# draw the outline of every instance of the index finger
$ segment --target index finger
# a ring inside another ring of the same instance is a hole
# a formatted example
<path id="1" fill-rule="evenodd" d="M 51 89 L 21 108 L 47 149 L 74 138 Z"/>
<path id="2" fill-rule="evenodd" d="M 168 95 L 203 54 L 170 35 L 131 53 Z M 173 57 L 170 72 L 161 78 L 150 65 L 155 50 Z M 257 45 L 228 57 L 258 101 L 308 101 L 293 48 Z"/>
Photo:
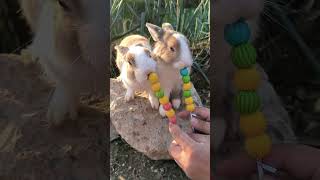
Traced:
<path id="1" fill-rule="evenodd" d="M 194 113 L 202 119 L 200 120 L 210 121 L 210 110 L 208 108 L 202 107 L 196 107 Z"/>
<path id="2" fill-rule="evenodd" d="M 173 139 L 184 149 L 191 149 L 193 146 L 195 142 L 192 138 L 191 138 L 184 132 L 180 129 L 180 127 L 175 124 L 170 123 L 169 126 L 169 130 L 172 135 Z"/>

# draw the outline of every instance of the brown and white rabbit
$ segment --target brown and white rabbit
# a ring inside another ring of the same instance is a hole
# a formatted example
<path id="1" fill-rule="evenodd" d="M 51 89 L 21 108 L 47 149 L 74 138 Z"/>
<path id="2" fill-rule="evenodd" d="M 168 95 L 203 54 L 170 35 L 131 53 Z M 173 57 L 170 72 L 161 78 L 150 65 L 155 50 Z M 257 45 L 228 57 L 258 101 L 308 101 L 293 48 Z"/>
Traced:
<path id="1" fill-rule="evenodd" d="M 157 72 L 159 76 L 159 80 L 166 96 L 171 97 L 173 106 L 176 110 L 180 107 L 182 94 L 182 90 L 183 84 L 180 73 L 180 69 L 184 67 L 188 67 L 190 71 L 193 61 L 187 38 L 182 34 L 178 32 L 174 31 L 172 25 L 168 23 L 164 23 L 161 28 L 153 24 L 147 23 L 146 22 L 146 26 L 152 37 L 155 42 L 153 49 L 153 55 L 157 62 Z M 159 111 L 162 116 L 165 116 L 165 112 L 162 106 L 160 105 Z"/>
<path id="2" fill-rule="evenodd" d="M 156 72 L 156 62 L 152 59 L 151 54 L 151 46 L 148 39 L 140 35 L 130 35 L 123 39 L 119 45 L 114 47 L 117 51 L 117 55 L 116 62 L 117 66 L 120 71 L 120 78 L 124 85 L 127 91 L 126 90 L 125 100 L 128 101 L 134 99 L 134 95 L 136 91 L 147 91 L 151 105 L 153 109 L 158 109 L 159 105 L 159 101 L 155 96 L 151 88 L 150 84 L 148 80 L 148 75 L 152 72 Z"/>
<path id="3" fill-rule="evenodd" d="M 107 44 L 108 33 L 107 30 L 107 16 L 109 12 L 107 8 L 108 2 L 103 0 L 19 0 L 24 14 L 34 33 L 34 39 L 30 48 L 33 55 L 39 58 L 40 63 L 48 77 L 55 82 L 56 88 L 50 102 L 47 114 L 47 119 L 55 124 L 59 124 L 66 118 L 76 119 L 79 102 L 80 93 L 91 93 L 95 95 L 105 95 L 107 82 L 107 77 L 106 70 L 108 61 L 107 56 L 108 51 Z"/>

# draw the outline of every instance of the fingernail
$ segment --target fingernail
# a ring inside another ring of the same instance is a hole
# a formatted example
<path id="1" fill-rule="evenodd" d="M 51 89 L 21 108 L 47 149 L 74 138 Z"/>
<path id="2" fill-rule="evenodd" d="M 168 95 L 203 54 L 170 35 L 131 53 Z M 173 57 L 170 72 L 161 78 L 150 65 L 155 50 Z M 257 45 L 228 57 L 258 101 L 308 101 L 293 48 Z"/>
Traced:
<path id="1" fill-rule="evenodd" d="M 196 126 L 197 124 L 197 120 L 194 118 L 191 119 L 191 124 L 192 126 Z"/>
<path id="2" fill-rule="evenodd" d="M 173 123 L 171 122 L 169 122 L 169 129 L 170 133 L 173 127 Z"/>

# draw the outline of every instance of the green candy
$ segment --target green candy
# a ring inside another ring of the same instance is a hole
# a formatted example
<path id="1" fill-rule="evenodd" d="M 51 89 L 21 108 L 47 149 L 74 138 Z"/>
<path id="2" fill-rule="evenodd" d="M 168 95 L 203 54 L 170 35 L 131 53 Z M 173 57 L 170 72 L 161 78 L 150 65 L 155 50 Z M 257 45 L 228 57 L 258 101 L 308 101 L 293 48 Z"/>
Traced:
<path id="1" fill-rule="evenodd" d="M 252 66 L 256 63 L 257 54 L 255 49 L 250 43 L 246 43 L 232 48 L 231 56 L 233 64 L 239 68 L 248 68 Z"/>
<path id="2" fill-rule="evenodd" d="M 188 91 L 184 91 L 183 94 L 184 97 L 186 98 L 191 96 L 191 91 L 189 89 Z"/>
<path id="3" fill-rule="evenodd" d="M 162 98 L 164 96 L 164 92 L 161 88 L 159 91 L 155 93 L 156 97 L 158 98 Z"/>
<path id="4" fill-rule="evenodd" d="M 184 83 L 189 83 L 190 81 L 190 76 L 188 74 L 187 76 L 183 76 L 182 79 Z"/>
<path id="5" fill-rule="evenodd" d="M 235 98 L 235 104 L 237 111 L 241 114 L 248 114 L 253 113 L 259 110 L 261 105 L 261 103 L 259 95 L 254 91 L 239 91 Z"/>

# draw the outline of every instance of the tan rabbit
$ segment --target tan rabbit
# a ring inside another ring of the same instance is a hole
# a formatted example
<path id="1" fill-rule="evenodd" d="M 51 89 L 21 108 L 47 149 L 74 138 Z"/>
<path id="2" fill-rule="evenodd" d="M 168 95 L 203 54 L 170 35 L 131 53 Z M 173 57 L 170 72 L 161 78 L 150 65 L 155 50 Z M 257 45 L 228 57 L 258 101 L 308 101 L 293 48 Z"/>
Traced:
<path id="1" fill-rule="evenodd" d="M 150 84 L 148 80 L 148 75 L 152 72 L 156 72 L 156 62 L 152 59 L 151 54 L 151 46 L 147 38 L 139 35 L 130 35 L 123 39 L 119 45 L 115 46 L 115 48 L 117 51 L 117 55 L 116 62 L 117 66 L 120 71 L 120 78 L 124 85 L 127 91 L 125 96 L 125 100 L 128 101 L 134 99 L 134 95 L 136 91 L 147 91 L 149 98 L 152 108 L 158 109 L 159 105 L 159 101 L 155 96 L 151 88 Z"/>
<path id="2" fill-rule="evenodd" d="M 182 34 L 178 32 L 174 31 L 172 25 L 168 23 L 164 23 L 161 28 L 153 24 L 146 23 L 146 27 L 147 27 L 155 43 L 152 51 L 157 61 L 157 71 L 159 75 L 159 79 L 162 87 L 166 96 L 171 97 L 173 106 L 176 110 L 180 107 L 182 94 L 182 84 L 183 84 L 180 73 L 180 69 L 184 67 L 188 67 L 190 72 L 193 61 L 187 38 Z M 159 111 L 162 116 L 165 116 L 165 112 L 162 106 L 160 106 Z"/>
<path id="3" fill-rule="evenodd" d="M 213 3 L 214 7 L 213 16 L 214 25 L 213 23 L 213 60 L 211 64 L 213 67 L 214 71 L 211 76 L 213 84 L 214 96 L 214 105 L 213 109 L 214 119 L 213 123 L 214 141 L 214 147 L 216 151 L 224 139 L 226 133 L 227 127 L 231 134 L 238 129 L 238 123 L 232 120 L 237 115 L 232 112 L 233 104 L 232 103 L 233 93 L 230 87 L 232 87 L 231 81 L 233 72 L 235 67 L 232 63 L 230 56 L 231 48 L 224 39 L 224 29 L 225 25 L 233 23 L 241 17 L 246 18 L 248 21 L 252 34 L 251 38 L 253 39 L 256 37 L 258 28 L 258 20 L 264 6 L 264 0 L 215 0 Z"/>
<path id="4" fill-rule="evenodd" d="M 106 91 L 107 79 L 106 69 L 107 67 L 107 51 L 108 53 L 107 42 L 108 35 L 107 26 L 107 16 L 109 12 L 107 8 L 107 1 L 97 0 L 20 0 L 21 7 L 26 18 L 34 32 L 34 39 L 31 46 L 31 50 L 34 56 L 39 57 L 39 61 L 48 77 L 55 82 L 56 88 L 50 102 L 46 118 L 55 124 L 59 124 L 66 118 L 76 119 L 80 93 L 91 93 L 96 95 L 100 94 L 104 95 Z"/>

